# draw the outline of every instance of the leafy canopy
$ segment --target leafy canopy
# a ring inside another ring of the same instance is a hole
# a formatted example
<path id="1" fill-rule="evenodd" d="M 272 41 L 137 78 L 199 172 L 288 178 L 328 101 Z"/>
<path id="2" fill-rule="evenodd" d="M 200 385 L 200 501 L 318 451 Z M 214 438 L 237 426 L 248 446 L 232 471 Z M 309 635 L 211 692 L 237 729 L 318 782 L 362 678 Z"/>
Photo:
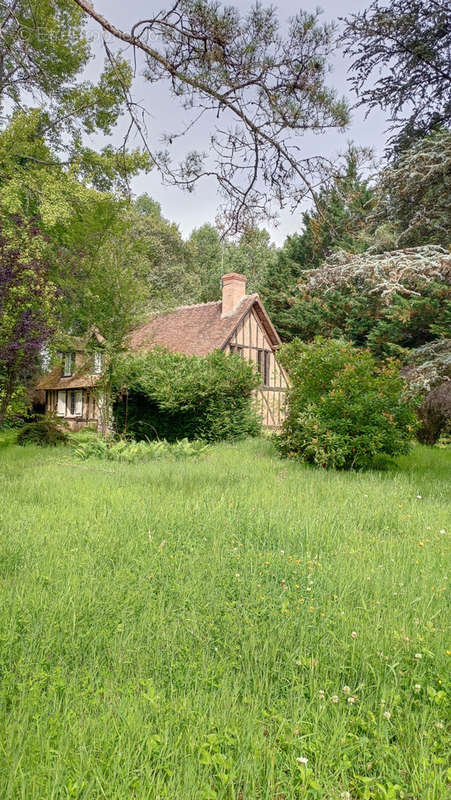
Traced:
<path id="1" fill-rule="evenodd" d="M 328 340 L 320 338 L 308 345 L 296 340 L 283 347 L 280 355 L 282 363 L 289 373 L 291 386 L 288 396 L 288 414 L 277 442 L 282 455 L 322 466 L 345 469 L 369 467 L 377 456 L 391 456 L 407 452 L 416 426 L 416 418 L 413 402 L 407 398 L 403 379 L 399 375 L 398 365 L 390 360 L 380 367 L 368 351 L 361 350 L 342 340 Z"/>
<path id="2" fill-rule="evenodd" d="M 118 432 L 131 433 L 136 439 L 157 437 L 172 440 L 183 438 L 213 440 L 235 438 L 258 433 L 259 426 L 252 401 L 252 390 L 258 386 L 259 379 L 254 370 L 238 356 L 230 356 L 216 350 L 203 358 L 172 353 L 162 348 L 156 348 L 146 354 L 126 355 L 117 363 L 113 380 L 114 389 L 120 396 L 115 408 L 115 418 Z"/>

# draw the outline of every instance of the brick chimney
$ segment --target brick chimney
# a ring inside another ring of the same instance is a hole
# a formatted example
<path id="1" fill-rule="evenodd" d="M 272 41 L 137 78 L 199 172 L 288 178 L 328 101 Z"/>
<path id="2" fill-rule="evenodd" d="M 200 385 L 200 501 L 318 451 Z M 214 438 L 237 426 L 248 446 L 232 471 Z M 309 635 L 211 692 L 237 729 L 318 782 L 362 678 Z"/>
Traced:
<path id="1" fill-rule="evenodd" d="M 233 314 L 246 292 L 246 280 L 245 276 L 237 273 L 229 273 L 222 276 L 221 280 L 222 284 L 222 309 L 221 316 L 223 317 Z"/>

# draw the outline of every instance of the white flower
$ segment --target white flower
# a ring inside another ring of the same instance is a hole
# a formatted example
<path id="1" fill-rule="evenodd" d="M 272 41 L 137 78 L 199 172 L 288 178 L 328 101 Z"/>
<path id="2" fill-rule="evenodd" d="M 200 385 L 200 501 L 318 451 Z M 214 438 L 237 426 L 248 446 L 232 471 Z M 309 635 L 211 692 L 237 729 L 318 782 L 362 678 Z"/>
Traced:
<path id="1" fill-rule="evenodd" d="M 422 658 L 422 654 L 420 653 L 416 653 L 414 657 L 418 660 Z"/>
<path id="2" fill-rule="evenodd" d="M 309 760 L 305 757 L 297 757 L 296 760 L 299 764 L 306 765 L 307 765 L 308 761 Z"/>
<path id="3" fill-rule="evenodd" d="M 349 698 L 348 696 L 347 702 L 352 705 L 353 704 L 355 703 L 356 698 L 354 696 L 350 696 Z"/>
<path id="4" fill-rule="evenodd" d="M 421 685 L 417 683 L 417 684 L 414 685 L 414 690 L 417 692 L 421 690 Z"/>
<path id="5" fill-rule="evenodd" d="M 238 574 L 237 572 L 235 575 L 236 578 L 239 578 L 240 576 L 239 572 Z"/>
<path id="6" fill-rule="evenodd" d="M 386 718 L 388 720 L 390 719 L 391 715 L 390 711 L 386 710 L 383 715 L 385 719 Z"/>
<path id="7" fill-rule="evenodd" d="M 331 699 L 334 704 L 335 702 L 335 704 L 339 702 L 339 699 L 337 695 L 333 695 Z"/>
<path id="8" fill-rule="evenodd" d="M 444 727 L 444 726 L 443 722 L 440 721 L 436 723 L 436 727 L 439 729 L 443 729 Z"/>
<path id="9" fill-rule="evenodd" d="M 352 800 L 351 795 L 348 791 L 345 791 L 340 794 L 341 800 Z"/>
<path id="10" fill-rule="evenodd" d="M 357 636 L 357 633 L 354 631 L 351 632 L 351 636 L 354 640 Z"/>
<path id="11" fill-rule="evenodd" d="M 283 555 L 284 555 L 285 551 L 284 550 L 280 550 L 280 554 Z"/>
<path id="12" fill-rule="evenodd" d="M 416 495 L 417 499 L 422 499 L 422 496 L 418 494 Z"/>
<path id="13" fill-rule="evenodd" d="M 342 690 L 344 694 L 350 694 L 351 690 L 349 686 L 345 685 Z"/>
<path id="14" fill-rule="evenodd" d="M 445 529 L 441 529 L 440 532 L 440 534 L 446 534 L 446 530 Z"/>
<path id="15" fill-rule="evenodd" d="M 324 690 L 319 690 L 319 694 L 320 698 L 324 699 L 325 694 Z"/>

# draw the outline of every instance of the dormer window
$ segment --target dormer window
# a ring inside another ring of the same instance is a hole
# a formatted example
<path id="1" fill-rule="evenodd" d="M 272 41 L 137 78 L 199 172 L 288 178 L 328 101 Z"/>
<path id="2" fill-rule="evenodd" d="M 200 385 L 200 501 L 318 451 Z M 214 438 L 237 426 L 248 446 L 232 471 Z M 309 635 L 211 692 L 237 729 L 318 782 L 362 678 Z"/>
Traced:
<path id="1" fill-rule="evenodd" d="M 75 353 L 64 353 L 63 356 L 63 377 L 68 377 L 72 375 L 73 371 L 74 357 Z"/>
<path id="2" fill-rule="evenodd" d="M 95 353 L 94 351 L 93 364 L 93 370 L 94 374 L 100 374 L 102 370 L 103 363 L 102 352 L 98 351 L 96 351 Z"/>

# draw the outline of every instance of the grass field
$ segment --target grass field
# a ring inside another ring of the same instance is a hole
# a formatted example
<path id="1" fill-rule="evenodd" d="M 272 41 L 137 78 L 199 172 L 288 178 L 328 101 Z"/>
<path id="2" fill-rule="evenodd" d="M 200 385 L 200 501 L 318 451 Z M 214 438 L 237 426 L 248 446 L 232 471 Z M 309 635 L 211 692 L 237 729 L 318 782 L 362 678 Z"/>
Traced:
<path id="1" fill-rule="evenodd" d="M 447 486 L 450 476 L 450 451 L 417 447 L 391 471 L 348 474 L 325 472 L 279 460 L 266 440 L 215 446 L 198 460 L 130 465 L 98 461 L 78 462 L 68 449 L 18 448 L 6 435 L 0 441 L 0 795 L 2 799 L 191 800 L 395 799 L 438 800 L 446 797 L 446 681 L 450 642 L 446 640 L 448 544 Z"/>

